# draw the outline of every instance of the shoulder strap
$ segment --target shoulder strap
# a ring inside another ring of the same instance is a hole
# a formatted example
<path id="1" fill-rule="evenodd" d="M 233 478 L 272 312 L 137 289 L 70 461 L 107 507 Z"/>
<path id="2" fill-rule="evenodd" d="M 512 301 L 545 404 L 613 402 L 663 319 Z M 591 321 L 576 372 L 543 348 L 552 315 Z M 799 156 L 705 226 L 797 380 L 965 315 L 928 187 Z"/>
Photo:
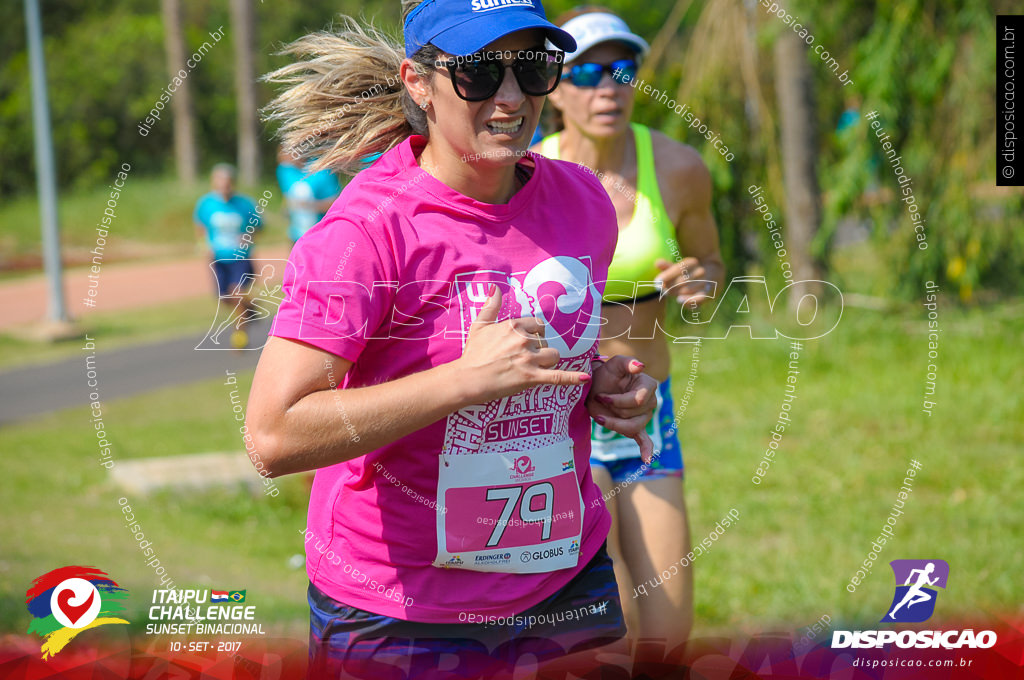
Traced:
<path id="1" fill-rule="evenodd" d="M 639 193 L 645 196 L 653 203 L 660 202 L 660 192 L 658 186 L 653 154 L 653 146 L 650 131 L 647 127 L 637 123 L 630 123 L 634 134 L 637 163 L 637 188 Z"/>
<path id="2" fill-rule="evenodd" d="M 633 219 L 641 219 L 652 224 L 665 240 L 665 243 L 675 242 L 676 232 L 672 219 L 666 209 L 660 191 L 654 159 L 652 135 L 649 128 L 632 122 L 631 127 L 634 133 L 637 159 L 637 208 Z"/>

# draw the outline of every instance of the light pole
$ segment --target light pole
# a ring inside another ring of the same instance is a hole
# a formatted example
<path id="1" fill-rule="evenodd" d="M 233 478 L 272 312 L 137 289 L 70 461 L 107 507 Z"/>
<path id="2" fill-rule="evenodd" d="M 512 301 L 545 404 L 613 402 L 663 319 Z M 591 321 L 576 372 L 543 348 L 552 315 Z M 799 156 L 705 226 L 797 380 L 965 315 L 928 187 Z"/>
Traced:
<path id="1" fill-rule="evenodd" d="M 29 54 L 37 185 L 40 209 L 44 265 L 49 282 L 49 304 L 47 320 L 61 324 L 69 321 L 66 309 L 63 287 L 63 275 L 59 241 L 55 168 L 48 101 L 46 73 L 42 43 L 41 21 L 38 0 L 25 0 L 26 29 Z"/>

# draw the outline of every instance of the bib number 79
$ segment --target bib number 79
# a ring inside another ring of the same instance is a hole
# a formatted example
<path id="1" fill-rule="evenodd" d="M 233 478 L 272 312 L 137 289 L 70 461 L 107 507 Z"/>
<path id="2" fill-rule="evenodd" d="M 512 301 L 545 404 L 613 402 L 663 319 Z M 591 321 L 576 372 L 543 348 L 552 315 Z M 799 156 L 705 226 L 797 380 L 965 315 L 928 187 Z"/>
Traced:
<path id="1" fill-rule="evenodd" d="M 486 501 L 504 501 L 505 503 L 499 518 L 486 544 L 488 548 L 498 545 L 507 527 L 517 506 L 519 510 L 519 519 L 524 523 L 539 522 L 543 524 L 541 540 L 550 540 L 552 520 L 554 488 L 550 482 L 539 482 L 528 487 L 519 486 L 491 488 L 486 491 Z M 537 510 L 532 509 L 533 500 L 538 497 L 543 497 L 543 505 Z"/>

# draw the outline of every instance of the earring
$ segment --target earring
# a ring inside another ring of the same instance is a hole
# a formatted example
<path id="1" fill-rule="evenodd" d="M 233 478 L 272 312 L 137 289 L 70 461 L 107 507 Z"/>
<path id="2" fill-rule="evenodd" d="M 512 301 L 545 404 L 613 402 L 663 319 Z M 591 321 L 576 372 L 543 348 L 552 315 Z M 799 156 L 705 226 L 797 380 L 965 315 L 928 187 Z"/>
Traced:
<path id="1" fill-rule="evenodd" d="M 419 105 L 421 109 L 425 111 L 429 106 L 429 100 L 425 100 Z"/>

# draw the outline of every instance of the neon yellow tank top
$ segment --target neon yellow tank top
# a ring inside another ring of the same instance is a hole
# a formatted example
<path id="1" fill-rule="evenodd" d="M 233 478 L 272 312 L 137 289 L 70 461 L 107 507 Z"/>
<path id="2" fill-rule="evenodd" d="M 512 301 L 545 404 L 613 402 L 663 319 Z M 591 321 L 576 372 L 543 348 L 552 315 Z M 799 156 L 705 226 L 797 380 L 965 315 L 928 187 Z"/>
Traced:
<path id="1" fill-rule="evenodd" d="M 609 270 L 608 279 L 603 297 L 604 301 L 620 301 L 648 296 L 658 292 L 652 282 L 659 272 L 654 263 L 659 258 L 672 262 L 679 252 L 673 223 L 666 210 L 660 194 L 655 168 L 650 130 L 642 124 L 630 123 L 635 142 L 637 162 L 637 193 L 634 200 L 635 208 L 629 223 L 624 227 L 620 227 L 618 241 Z M 559 159 L 559 132 L 542 139 L 540 150 L 545 157 Z"/>

